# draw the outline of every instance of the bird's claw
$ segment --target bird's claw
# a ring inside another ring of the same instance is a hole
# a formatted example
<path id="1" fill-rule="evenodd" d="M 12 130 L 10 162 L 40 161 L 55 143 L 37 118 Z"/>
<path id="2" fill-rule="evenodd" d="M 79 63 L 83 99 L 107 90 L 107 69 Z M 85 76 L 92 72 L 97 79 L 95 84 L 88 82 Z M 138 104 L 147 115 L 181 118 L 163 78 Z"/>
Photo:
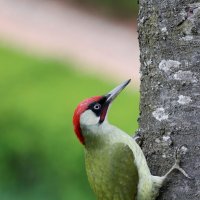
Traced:
<path id="1" fill-rule="evenodd" d="M 139 134 L 135 134 L 133 137 L 133 138 L 139 146 L 141 146 L 143 141 L 143 139 Z"/>
<path id="2" fill-rule="evenodd" d="M 186 153 L 187 149 L 186 145 L 182 145 L 176 149 L 175 154 L 175 163 L 173 167 L 175 169 L 179 170 L 183 175 L 189 179 L 192 179 L 186 172 L 181 166 L 180 168 L 181 155 Z"/>
<path id="3" fill-rule="evenodd" d="M 192 179 L 186 172 L 181 166 L 180 168 L 181 155 L 186 153 L 187 149 L 188 148 L 184 145 L 182 145 L 176 149 L 175 154 L 175 162 L 171 169 L 166 173 L 164 177 L 166 178 L 171 172 L 175 169 L 179 170 L 183 175 L 189 179 Z"/>

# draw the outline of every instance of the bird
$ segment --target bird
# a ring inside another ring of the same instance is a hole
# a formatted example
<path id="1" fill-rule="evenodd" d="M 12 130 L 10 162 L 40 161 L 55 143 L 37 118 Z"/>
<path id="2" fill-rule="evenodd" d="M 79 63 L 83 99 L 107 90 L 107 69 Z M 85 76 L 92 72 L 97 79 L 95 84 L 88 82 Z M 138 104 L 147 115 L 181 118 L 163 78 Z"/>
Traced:
<path id="1" fill-rule="evenodd" d="M 170 173 L 175 169 L 177 169 L 182 172 L 185 176 L 189 178 L 189 176 L 180 166 L 180 157 L 178 153 L 180 149 L 177 150 L 174 164 L 168 172 L 163 176 L 156 176 L 152 175 L 141 147 L 137 143 L 135 139 L 117 127 L 109 123 L 107 116 L 109 108 L 112 103 L 125 87 L 130 83 L 131 79 L 129 79 L 118 86 L 106 94 L 101 96 L 94 96 L 80 102 L 75 110 L 73 117 L 74 132 L 82 145 L 84 146 L 85 165 L 88 178 L 90 185 L 98 200 L 155 200 L 159 193 L 159 190 Z"/>

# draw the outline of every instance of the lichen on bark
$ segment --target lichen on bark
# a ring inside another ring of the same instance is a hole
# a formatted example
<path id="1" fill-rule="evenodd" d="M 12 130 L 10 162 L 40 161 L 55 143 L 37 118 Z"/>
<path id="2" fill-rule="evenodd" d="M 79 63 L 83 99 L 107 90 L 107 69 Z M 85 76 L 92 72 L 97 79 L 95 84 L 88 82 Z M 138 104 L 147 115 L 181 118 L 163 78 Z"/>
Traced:
<path id="1" fill-rule="evenodd" d="M 144 140 L 142 147 L 153 175 L 163 175 L 172 166 L 175 148 L 183 144 L 187 146 L 187 152 L 182 158 L 182 166 L 193 178 L 191 181 L 178 172 L 171 175 L 169 180 L 162 189 L 158 199 L 167 200 L 181 199 L 182 200 L 196 200 L 200 198 L 200 132 L 199 134 L 200 126 L 200 2 L 192 0 L 139 0 L 139 9 L 138 26 L 140 50 L 141 72 L 141 89 L 139 131 Z"/>

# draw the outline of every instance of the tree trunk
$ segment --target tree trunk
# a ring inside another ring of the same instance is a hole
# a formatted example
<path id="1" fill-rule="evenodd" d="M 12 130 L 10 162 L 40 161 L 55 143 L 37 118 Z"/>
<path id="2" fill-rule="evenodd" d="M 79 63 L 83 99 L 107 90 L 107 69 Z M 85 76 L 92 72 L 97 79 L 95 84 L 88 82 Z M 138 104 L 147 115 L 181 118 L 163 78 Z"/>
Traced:
<path id="1" fill-rule="evenodd" d="M 140 8 L 138 23 L 139 29 L 139 39 L 141 55 L 141 96 L 139 126 L 139 131 L 144 140 L 142 145 L 148 164 L 153 175 L 164 175 L 174 162 L 174 153 L 177 146 L 184 145 L 181 165 L 193 179 L 189 180 L 179 172 L 175 172 L 169 177 L 169 181 L 162 187 L 158 200 L 195 200 L 200 199 L 200 2 L 192 0 L 139 0 Z"/>

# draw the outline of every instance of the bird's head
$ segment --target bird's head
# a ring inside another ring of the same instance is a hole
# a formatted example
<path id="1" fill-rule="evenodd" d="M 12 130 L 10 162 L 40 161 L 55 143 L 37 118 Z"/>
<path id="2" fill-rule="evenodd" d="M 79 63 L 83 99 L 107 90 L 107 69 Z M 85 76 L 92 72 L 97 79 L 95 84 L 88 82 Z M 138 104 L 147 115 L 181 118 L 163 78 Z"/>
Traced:
<path id="1" fill-rule="evenodd" d="M 74 130 L 79 140 L 83 145 L 84 143 L 84 137 L 82 133 L 82 128 L 83 126 L 100 125 L 105 121 L 107 114 L 107 113 L 109 106 L 122 90 L 128 85 L 131 80 L 132 79 L 129 79 L 115 88 L 111 91 L 105 95 L 101 96 L 95 96 L 87 99 L 79 103 L 74 113 L 73 120 Z"/>

